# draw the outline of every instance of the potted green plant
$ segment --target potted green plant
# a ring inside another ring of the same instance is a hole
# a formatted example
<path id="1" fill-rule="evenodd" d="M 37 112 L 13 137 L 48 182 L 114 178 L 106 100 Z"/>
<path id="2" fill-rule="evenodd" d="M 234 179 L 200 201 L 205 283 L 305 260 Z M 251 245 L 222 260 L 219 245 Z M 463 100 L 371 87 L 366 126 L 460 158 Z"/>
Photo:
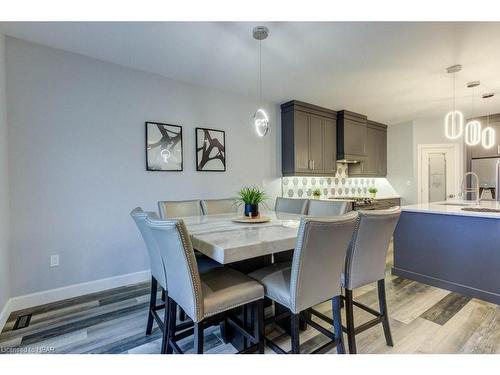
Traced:
<path id="1" fill-rule="evenodd" d="M 239 205 L 244 204 L 245 210 L 245 216 L 250 217 L 259 217 L 259 204 L 264 204 L 264 201 L 268 198 L 265 192 L 257 187 L 244 187 L 237 193 L 238 197 L 237 201 Z"/>
<path id="2" fill-rule="evenodd" d="M 376 192 L 377 194 L 378 190 L 376 187 L 370 187 L 368 190 L 371 196 L 371 198 L 375 198 L 376 196 Z"/>
<path id="3" fill-rule="evenodd" d="M 318 199 L 321 197 L 321 192 L 319 188 L 317 188 L 313 190 L 312 194 L 313 198 Z"/>

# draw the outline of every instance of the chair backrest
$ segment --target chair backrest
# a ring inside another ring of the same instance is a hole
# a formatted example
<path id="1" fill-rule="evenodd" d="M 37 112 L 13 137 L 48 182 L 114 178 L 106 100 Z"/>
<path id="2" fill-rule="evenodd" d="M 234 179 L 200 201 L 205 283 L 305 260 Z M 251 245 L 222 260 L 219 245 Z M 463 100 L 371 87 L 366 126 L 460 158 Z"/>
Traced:
<path id="1" fill-rule="evenodd" d="M 146 222 L 152 233 L 154 238 L 157 243 L 166 270 L 167 282 L 169 286 L 168 294 L 186 313 L 194 322 L 200 322 L 203 318 L 203 299 L 201 282 L 195 255 L 189 235 L 183 220 L 155 220 L 148 218 Z"/>
<path id="2" fill-rule="evenodd" d="M 275 211 L 278 212 L 306 215 L 308 207 L 308 199 L 297 199 L 277 197 L 275 205 Z"/>
<path id="3" fill-rule="evenodd" d="M 171 218 L 175 218 L 193 216 L 202 216 L 202 211 L 201 204 L 200 200 L 188 200 L 184 201 L 158 201 L 159 214 L 162 219 Z"/>
<path id="4" fill-rule="evenodd" d="M 236 213 L 238 210 L 237 201 L 233 198 L 229 198 L 225 199 L 218 199 L 202 200 L 201 202 L 202 210 L 204 215 L 222 214 L 231 213 Z"/>
<path id="5" fill-rule="evenodd" d="M 341 294 L 341 285 L 340 281 L 346 254 L 357 220 L 357 212 L 353 211 L 341 216 L 325 218 L 303 217 L 300 224 L 292 263 L 290 284 L 291 300 L 291 308 L 293 312 L 297 313 Z"/>
<path id="6" fill-rule="evenodd" d="M 308 215 L 316 217 L 335 216 L 342 215 L 350 211 L 350 202 L 344 201 L 339 201 L 309 200 Z"/>
<path id="7" fill-rule="evenodd" d="M 388 246 L 400 216 L 400 207 L 394 207 L 386 210 L 373 210 L 359 211 L 359 216 L 353 238 L 348 250 L 345 263 L 344 280 L 344 286 L 348 289 L 353 289 L 385 278 L 386 260 Z"/>
<path id="8" fill-rule="evenodd" d="M 146 224 L 146 219 L 149 217 L 153 219 L 158 219 L 158 215 L 153 212 L 145 212 L 139 207 L 132 210 L 130 214 L 135 222 L 141 234 L 146 245 L 146 247 L 150 260 L 150 266 L 152 275 L 162 287 L 166 290 L 167 286 L 165 271 L 158 247 L 149 228 Z"/>

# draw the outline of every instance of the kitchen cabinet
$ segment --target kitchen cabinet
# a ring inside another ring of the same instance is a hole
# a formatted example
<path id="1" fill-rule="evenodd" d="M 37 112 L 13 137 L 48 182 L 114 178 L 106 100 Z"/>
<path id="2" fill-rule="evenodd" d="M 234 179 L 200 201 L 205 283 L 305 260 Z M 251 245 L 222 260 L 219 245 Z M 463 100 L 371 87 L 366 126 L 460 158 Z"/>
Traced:
<path id="1" fill-rule="evenodd" d="M 337 159 L 340 161 L 356 161 L 365 160 L 367 155 L 367 116 L 344 110 L 337 113 Z"/>
<path id="2" fill-rule="evenodd" d="M 348 168 L 348 173 L 350 177 L 362 177 L 366 176 L 375 177 L 385 177 L 387 174 L 387 126 L 373 121 L 367 120 L 366 135 L 365 158 L 360 159 L 358 163 L 349 164 Z"/>
<path id="3" fill-rule="evenodd" d="M 335 111 L 298 101 L 291 101 L 281 105 L 282 115 L 282 172 L 283 176 L 298 175 L 335 175 L 336 165 L 337 146 L 336 115 Z"/>

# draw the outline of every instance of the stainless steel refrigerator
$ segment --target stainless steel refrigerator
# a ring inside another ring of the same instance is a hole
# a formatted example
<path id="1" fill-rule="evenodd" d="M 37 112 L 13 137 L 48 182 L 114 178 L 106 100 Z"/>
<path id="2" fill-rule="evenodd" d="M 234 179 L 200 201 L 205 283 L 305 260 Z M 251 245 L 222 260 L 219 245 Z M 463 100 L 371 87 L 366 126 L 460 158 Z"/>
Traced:
<path id="1" fill-rule="evenodd" d="M 477 174 L 479 178 L 479 191 L 481 199 L 486 199 L 499 200 L 498 192 L 499 194 L 500 175 L 499 171 L 500 165 L 500 158 L 486 158 L 482 159 L 471 159 L 471 171 Z"/>

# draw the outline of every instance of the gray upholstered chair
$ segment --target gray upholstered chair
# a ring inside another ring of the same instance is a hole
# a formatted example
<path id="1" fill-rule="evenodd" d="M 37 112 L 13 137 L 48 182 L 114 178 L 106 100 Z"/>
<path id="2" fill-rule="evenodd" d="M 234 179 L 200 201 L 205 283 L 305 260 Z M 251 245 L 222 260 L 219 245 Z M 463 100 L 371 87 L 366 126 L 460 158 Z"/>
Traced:
<path id="1" fill-rule="evenodd" d="M 158 201 L 159 214 L 162 219 L 171 218 L 175 218 L 193 216 L 202 216 L 201 200 L 186 200 L 184 201 Z"/>
<path id="2" fill-rule="evenodd" d="M 336 201 L 332 200 L 328 201 L 322 200 L 310 200 L 308 208 L 308 215 L 316 217 L 335 216 L 342 215 L 346 213 L 351 210 L 351 203 L 346 201 Z"/>
<path id="3" fill-rule="evenodd" d="M 232 213 L 236 214 L 238 210 L 236 199 L 232 198 L 225 199 L 215 199 L 203 200 L 201 201 L 202 211 L 204 215 L 223 214 Z"/>
<path id="4" fill-rule="evenodd" d="M 349 352 L 356 353 L 355 334 L 362 332 L 378 323 L 382 323 L 387 345 L 394 346 L 390 330 L 385 291 L 385 281 L 386 259 L 389 244 L 400 216 L 400 207 L 394 207 L 386 210 L 373 210 L 359 211 L 358 223 L 346 256 L 345 268 L 342 280 L 342 285 L 345 291 L 346 318 Z M 352 290 L 377 281 L 380 312 L 374 310 L 353 300 Z M 353 311 L 354 304 L 377 317 L 355 329 Z"/>
<path id="5" fill-rule="evenodd" d="M 164 320 L 161 319 L 157 312 L 165 307 L 165 303 L 157 305 L 157 297 L 158 285 L 160 285 L 162 292 L 162 298 L 165 302 L 168 294 L 167 281 L 164 264 L 159 251 L 156 241 L 153 237 L 152 232 L 146 224 L 146 219 L 159 220 L 158 214 L 151 212 L 145 212 L 139 206 L 130 213 L 136 223 L 143 238 L 147 249 L 150 260 L 150 267 L 152 276 L 151 283 L 150 301 L 146 331 L 146 336 L 152 333 L 153 322 L 155 321 L 163 333 L 166 332 L 167 310 L 164 313 Z M 197 265 L 200 272 L 203 273 L 222 266 L 220 264 L 201 254 L 197 253 L 196 258 Z M 185 315 L 181 308 L 179 313 L 181 320 L 185 320 Z M 167 339 L 164 333 L 163 342 Z M 187 325 L 179 327 L 180 330 Z"/>
<path id="6" fill-rule="evenodd" d="M 308 199 L 297 199 L 277 197 L 275 205 L 275 211 L 278 212 L 306 215 L 308 208 Z"/>
<path id="7" fill-rule="evenodd" d="M 341 290 L 340 281 L 347 249 L 351 240 L 357 217 L 357 213 L 353 211 L 345 215 L 332 218 L 324 218 L 302 217 L 300 225 L 292 263 L 273 264 L 253 272 L 248 275 L 263 284 L 265 289 L 265 296 L 289 309 L 291 313 L 291 353 L 300 353 L 299 324 L 301 318 L 332 340 L 315 351 L 321 350 L 336 343 L 339 354 L 345 352 L 341 330 L 340 300 Z M 334 328 L 332 333 L 306 315 L 300 314 L 318 304 L 331 299 L 332 303 Z M 279 353 L 286 353 L 272 341 L 267 340 L 269 346 Z"/>
<path id="8" fill-rule="evenodd" d="M 251 333 L 242 327 L 237 328 L 253 343 L 260 353 L 264 351 L 263 328 L 264 321 L 263 308 L 264 289 L 262 285 L 241 273 L 229 268 L 218 268 L 203 274 L 199 273 L 194 252 L 189 234 L 183 220 L 155 220 L 149 218 L 145 221 L 152 232 L 164 263 L 169 290 L 167 301 L 169 318 L 174 316 L 178 304 L 194 322 L 194 353 L 203 353 L 203 345 L 204 327 L 212 322 L 214 317 L 222 314 L 234 328 L 239 324 L 225 313 L 242 306 L 254 308 L 254 314 L 257 318 L 255 333 Z M 178 339 L 176 334 L 177 328 L 175 319 L 168 320 L 166 353 L 183 353 L 176 342 Z"/>
<path id="9" fill-rule="evenodd" d="M 160 254 L 155 241 L 150 230 L 145 223 L 148 216 L 158 219 L 157 214 L 152 212 L 144 212 L 139 206 L 130 213 L 138 228 L 145 242 L 150 261 L 151 277 L 151 285 L 150 300 L 147 324 L 146 335 L 150 335 L 152 331 L 153 321 L 155 320 L 162 331 L 164 330 L 164 324 L 157 312 L 159 310 L 165 308 L 164 304 L 157 305 L 157 300 L 158 284 L 161 287 L 163 299 L 166 298 L 165 294 L 167 289 L 167 285 L 166 281 L 165 272 Z"/>

